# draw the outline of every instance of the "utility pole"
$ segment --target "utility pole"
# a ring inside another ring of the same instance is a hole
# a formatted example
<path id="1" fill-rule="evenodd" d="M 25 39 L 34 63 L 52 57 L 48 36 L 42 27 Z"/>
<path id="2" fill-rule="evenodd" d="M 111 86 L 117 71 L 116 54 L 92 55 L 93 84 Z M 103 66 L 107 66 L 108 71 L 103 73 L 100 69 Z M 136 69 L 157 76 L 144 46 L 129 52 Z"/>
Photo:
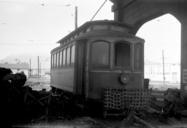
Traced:
<path id="1" fill-rule="evenodd" d="M 77 29 L 78 25 L 78 8 L 79 7 L 75 6 L 75 31 Z"/>

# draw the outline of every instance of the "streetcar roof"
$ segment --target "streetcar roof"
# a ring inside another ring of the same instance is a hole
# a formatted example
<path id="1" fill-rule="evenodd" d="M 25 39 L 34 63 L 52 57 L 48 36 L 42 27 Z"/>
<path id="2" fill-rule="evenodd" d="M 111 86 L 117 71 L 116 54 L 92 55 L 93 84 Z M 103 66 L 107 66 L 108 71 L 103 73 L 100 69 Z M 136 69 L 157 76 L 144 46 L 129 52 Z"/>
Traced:
<path id="1" fill-rule="evenodd" d="M 129 31 L 129 29 L 133 28 L 129 25 L 122 23 L 114 21 L 108 20 L 98 20 L 96 21 L 89 21 L 84 24 L 75 30 L 70 33 L 66 36 L 59 40 L 57 43 L 62 43 L 70 40 L 77 37 L 78 36 L 84 33 L 90 26 L 99 25 L 111 25 L 118 26 L 125 30 L 125 29 Z"/>

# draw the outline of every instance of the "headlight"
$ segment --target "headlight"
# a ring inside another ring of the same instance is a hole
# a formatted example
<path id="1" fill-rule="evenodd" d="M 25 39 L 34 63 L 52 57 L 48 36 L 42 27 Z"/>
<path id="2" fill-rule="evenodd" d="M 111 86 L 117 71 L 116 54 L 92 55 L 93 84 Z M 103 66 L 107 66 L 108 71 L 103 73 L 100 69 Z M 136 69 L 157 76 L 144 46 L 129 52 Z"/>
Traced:
<path id="1" fill-rule="evenodd" d="M 129 74 L 125 73 L 121 73 L 123 74 L 120 74 L 120 82 L 125 85 L 129 82 Z"/>

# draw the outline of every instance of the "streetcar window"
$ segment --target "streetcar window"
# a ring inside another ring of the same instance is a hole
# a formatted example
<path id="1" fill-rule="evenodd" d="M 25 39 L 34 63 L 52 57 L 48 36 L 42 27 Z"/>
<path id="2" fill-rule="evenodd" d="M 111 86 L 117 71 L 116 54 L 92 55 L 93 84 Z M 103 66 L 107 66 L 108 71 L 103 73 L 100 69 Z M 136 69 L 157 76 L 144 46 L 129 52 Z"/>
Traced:
<path id="1" fill-rule="evenodd" d="M 71 48 L 71 64 L 73 64 L 75 59 L 75 46 L 74 44 Z"/>
<path id="2" fill-rule="evenodd" d="M 60 54 L 60 50 L 58 53 L 58 67 L 60 67 L 60 59 L 61 61 L 60 57 L 61 55 Z"/>
<path id="3" fill-rule="evenodd" d="M 120 42 L 116 44 L 115 47 L 115 64 L 117 67 L 121 67 L 130 68 L 130 44 Z"/>
<path id="4" fill-rule="evenodd" d="M 66 62 L 66 49 L 64 49 L 63 52 L 63 66 L 65 66 Z"/>
<path id="5" fill-rule="evenodd" d="M 55 54 L 53 54 L 53 68 L 55 68 Z"/>
<path id="6" fill-rule="evenodd" d="M 104 67 L 109 66 L 109 43 L 102 41 L 98 41 L 100 42 L 95 42 L 92 44 L 91 55 L 91 62 L 94 68 L 95 67 Z"/>
<path id="7" fill-rule="evenodd" d="M 53 68 L 55 68 L 55 54 L 53 54 Z"/>
<path id="8" fill-rule="evenodd" d="M 62 64 L 62 51 L 60 51 L 60 55 L 59 59 L 60 63 L 59 65 L 61 68 Z"/>
<path id="9" fill-rule="evenodd" d="M 71 64 L 70 63 L 70 47 L 68 47 L 67 50 L 67 65 Z"/>
<path id="10" fill-rule="evenodd" d="M 52 66 L 54 69 L 54 54 L 51 56 L 53 57 L 52 60 Z"/>
<path id="11" fill-rule="evenodd" d="M 54 55 L 54 67 L 56 67 L 56 52 Z"/>
<path id="12" fill-rule="evenodd" d="M 57 53 L 55 53 L 55 69 L 57 66 Z"/>
<path id="13" fill-rule="evenodd" d="M 53 54 L 51 54 L 51 68 L 53 68 Z"/>
<path id="14" fill-rule="evenodd" d="M 62 52 L 61 64 L 62 67 L 63 65 L 63 54 L 64 54 L 62 49 L 61 53 Z"/>
<path id="15" fill-rule="evenodd" d="M 56 64 L 58 69 L 59 63 L 59 52 L 57 52 L 57 53 L 56 56 L 57 54 L 56 60 Z"/>

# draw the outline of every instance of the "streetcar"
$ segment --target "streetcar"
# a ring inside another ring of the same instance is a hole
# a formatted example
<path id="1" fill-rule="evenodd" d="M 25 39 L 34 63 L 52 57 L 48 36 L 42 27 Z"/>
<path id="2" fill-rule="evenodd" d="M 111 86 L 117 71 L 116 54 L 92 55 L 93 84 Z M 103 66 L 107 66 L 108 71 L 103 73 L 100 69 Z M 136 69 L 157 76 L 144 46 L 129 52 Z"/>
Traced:
<path id="1" fill-rule="evenodd" d="M 54 90 L 62 90 L 66 92 L 72 93 L 74 95 L 79 95 L 87 99 L 92 99 L 97 100 L 102 102 L 103 96 L 103 91 L 110 88 L 115 89 L 144 89 L 144 40 L 131 34 L 131 26 L 121 23 L 115 21 L 103 20 L 101 21 L 91 21 L 87 22 L 63 38 L 58 41 L 59 46 L 55 48 L 51 51 L 51 85 Z"/>

